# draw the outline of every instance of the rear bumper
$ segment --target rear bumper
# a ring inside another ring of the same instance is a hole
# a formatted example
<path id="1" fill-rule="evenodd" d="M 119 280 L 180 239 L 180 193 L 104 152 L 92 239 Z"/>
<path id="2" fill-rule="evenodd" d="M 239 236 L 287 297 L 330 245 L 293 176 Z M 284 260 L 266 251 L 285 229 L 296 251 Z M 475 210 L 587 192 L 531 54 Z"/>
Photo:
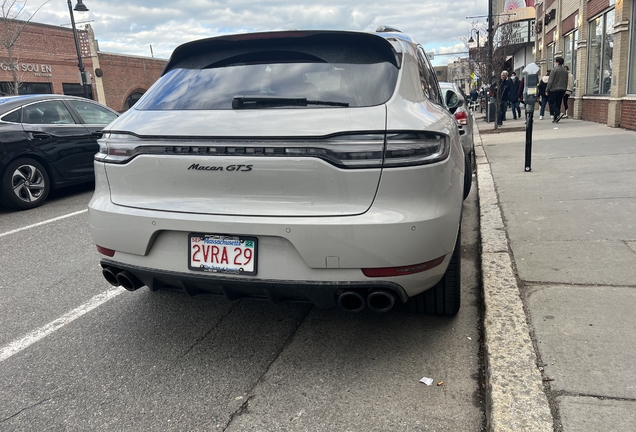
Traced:
<path id="1" fill-rule="evenodd" d="M 145 285 L 154 291 L 162 289 L 173 289 L 185 292 L 190 295 L 209 294 L 223 296 L 231 301 L 241 298 L 251 298 L 271 301 L 275 303 L 284 302 L 294 302 L 311 303 L 321 308 L 328 308 L 336 306 L 338 296 L 347 290 L 357 291 L 365 297 L 369 293 L 375 290 L 386 290 L 394 293 L 396 299 L 406 302 L 408 298 L 406 291 L 396 283 L 384 281 L 355 282 L 351 281 L 328 282 L 322 281 L 290 281 L 247 279 L 239 279 L 217 275 L 203 274 L 193 274 L 164 271 L 129 265 L 106 259 L 102 259 L 101 264 L 104 268 L 108 267 L 117 271 L 127 271 L 135 276 Z"/>
<path id="2" fill-rule="evenodd" d="M 132 273 L 150 287 L 171 286 L 191 292 L 199 290 L 227 295 L 222 287 L 230 287 L 230 292 L 256 297 L 272 297 L 311 302 L 320 305 L 332 305 L 335 291 L 344 287 L 386 288 L 398 293 L 402 299 L 416 295 L 435 285 L 442 278 L 454 248 L 461 217 L 463 172 L 450 160 L 436 167 L 433 175 L 419 168 L 385 171 L 373 205 L 366 213 L 351 216 L 309 217 L 248 217 L 149 210 L 116 205 L 111 202 L 104 167 L 96 163 L 96 189 L 89 205 L 89 221 L 94 243 L 117 252 L 104 263 L 120 269 L 132 269 Z M 188 268 L 188 236 L 190 232 L 253 236 L 258 238 L 258 267 L 256 276 L 222 275 L 201 274 Z M 369 278 L 360 269 L 409 266 L 431 261 L 443 256 L 447 257 L 440 266 L 418 273 L 393 277 Z"/>

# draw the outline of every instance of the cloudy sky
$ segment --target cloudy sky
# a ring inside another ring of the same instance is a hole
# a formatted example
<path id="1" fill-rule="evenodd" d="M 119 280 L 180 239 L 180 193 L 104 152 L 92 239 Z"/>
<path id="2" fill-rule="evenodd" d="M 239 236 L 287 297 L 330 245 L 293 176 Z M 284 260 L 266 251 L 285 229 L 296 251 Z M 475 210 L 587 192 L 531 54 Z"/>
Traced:
<path id="1" fill-rule="evenodd" d="M 394 26 L 411 35 L 423 45 L 426 51 L 438 54 L 466 51 L 462 38 L 466 41 L 472 26 L 484 27 L 485 18 L 466 19 L 467 16 L 484 16 L 487 12 L 487 0 L 324 0 L 319 2 L 304 0 L 285 1 L 275 0 L 104 0 L 83 0 L 90 12 L 74 14 L 80 28 L 85 20 L 91 25 L 99 42 L 100 50 L 107 52 L 151 56 L 150 45 L 155 57 L 168 58 L 175 47 L 182 43 L 197 39 L 225 34 L 288 29 L 339 29 L 365 31 L 373 31 L 380 25 Z M 71 25 L 67 3 L 62 0 L 28 0 L 25 7 L 26 16 L 40 6 L 32 21 L 54 25 Z M 466 54 L 435 56 L 434 65 L 444 64 Z M 72 0 L 73 8 L 78 0 Z"/>

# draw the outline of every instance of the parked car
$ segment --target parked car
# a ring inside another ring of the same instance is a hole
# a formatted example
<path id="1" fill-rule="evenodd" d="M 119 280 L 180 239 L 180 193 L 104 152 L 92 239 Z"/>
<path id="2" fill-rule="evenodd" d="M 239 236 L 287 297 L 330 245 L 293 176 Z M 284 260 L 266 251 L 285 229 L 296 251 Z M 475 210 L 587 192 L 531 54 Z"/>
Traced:
<path id="1" fill-rule="evenodd" d="M 7 207 L 22 210 L 37 207 L 45 201 L 51 189 L 94 180 L 93 167 L 93 158 L 99 149 L 97 141 L 103 127 L 118 117 L 118 113 L 103 105 L 83 98 L 53 94 L 48 95 L 27 95 L 0 97 L 0 201 Z"/>
<path id="2" fill-rule="evenodd" d="M 471 175 L 465 177 L 465 197 L 470 191 L 472 180 L 472 165 L 474 150 L 473 126 L 474 120 L 469 105 L 469 101 L 465 93 L 454 83 L 440 82 L 440 86 L 444 96 L 448 95 L 452 99 L 454 93 L 460 100 L 454 104 L 454 108 L 450 108 L 458 124 L 460 137 L 466 160 L 466 169 Z M 448 93 L 453 91 L 453 94 Z"/>
<path id="3" fill-rule="evenodd" d="M 376 33 L 336 31 L 295 31 L 222 36 L 190 42 L 175 49 L 161 77 L 134 106 L 106 128 L 95 160 L 96 190 L 89 204 L 90 227 L 107 281 L 130 290 L 173 288 L 192 294 L 213 293 L 232 299 L 243 297 L 309 302 L 323 308 L 338 305 L 346 311 L 388 311 L 397 302 L 407 302 L 419 312 L 453 316 L 460 307 L 460 231 L 464 186 L 465 166 L 457 123 L 447 107 L 432 68 L 420 44 L 395 29 L 382 28 Z"/>

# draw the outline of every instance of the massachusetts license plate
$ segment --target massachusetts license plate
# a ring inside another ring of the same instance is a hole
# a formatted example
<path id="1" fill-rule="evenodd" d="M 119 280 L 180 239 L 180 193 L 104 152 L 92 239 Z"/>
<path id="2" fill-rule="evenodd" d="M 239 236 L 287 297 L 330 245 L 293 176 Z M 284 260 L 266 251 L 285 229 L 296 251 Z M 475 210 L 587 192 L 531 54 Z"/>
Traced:
<path id="1" fill-rule="evenodd" d="M 189 233 L 189 266 L 190 270 L 219 273 L 246 275 L 256 275 L 257 241 L 257 237 L 249 237 L 219 234 Z"/>

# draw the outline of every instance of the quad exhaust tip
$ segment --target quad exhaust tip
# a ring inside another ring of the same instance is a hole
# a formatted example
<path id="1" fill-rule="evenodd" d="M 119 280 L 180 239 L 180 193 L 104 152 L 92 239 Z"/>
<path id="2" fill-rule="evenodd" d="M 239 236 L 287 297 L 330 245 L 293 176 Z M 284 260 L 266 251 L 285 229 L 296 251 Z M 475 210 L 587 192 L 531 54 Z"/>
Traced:
<path id="1" fill-rule="evenodd" d="M 367 305 L 371 311 L 383 313 L 387 312 L 392 309 L 395 303 L 395 297 L 391 292 L 383 290 L 379 290 L 373 291 L 367 296 Z"/>
<path id="2" fill-rule="evenodd" d="M 118 271 L 115 269 L 111 267 L 107 267 L 103 268 L 102 273 L 104 277 L 111 285 L 115 286 L 119 286 L 120 284 L 117 280 L 117 275 Z"/>
<path id="3" fill-rule="evenodd" d="M 351 290 L 342 293 L 337 299 L 338 305 L 342 310 L 349 312 L 360 312 L 367 306 L 371 311 L 381 313 L 387 312 L 391 310 L 395 304 L 395 295 L 391 292 L 387 290 L 375 290 L 368 294 L 365 299 L 364 295 L 357 291 Z"/>
<path id="4" fill-rule="evenodd" d="M 349 312 L 359 312 L 363 310 L 365 306 L 365 300 L 363 296 L 359 293 L 355 291 L 344 291 L 338 298 L 338 304 L 342 310 Z"/>
<path id="5" fill-rule="evenodd" d="M 144 283 L 131 273 L 127 271 L 123 271 L 112 267 L 106 267 L 101 271 L 104 277 L 111 285 L 116 286 L 121 286 L 129 291 L 133 291 L 138 289 L 145 285 Z"/>

